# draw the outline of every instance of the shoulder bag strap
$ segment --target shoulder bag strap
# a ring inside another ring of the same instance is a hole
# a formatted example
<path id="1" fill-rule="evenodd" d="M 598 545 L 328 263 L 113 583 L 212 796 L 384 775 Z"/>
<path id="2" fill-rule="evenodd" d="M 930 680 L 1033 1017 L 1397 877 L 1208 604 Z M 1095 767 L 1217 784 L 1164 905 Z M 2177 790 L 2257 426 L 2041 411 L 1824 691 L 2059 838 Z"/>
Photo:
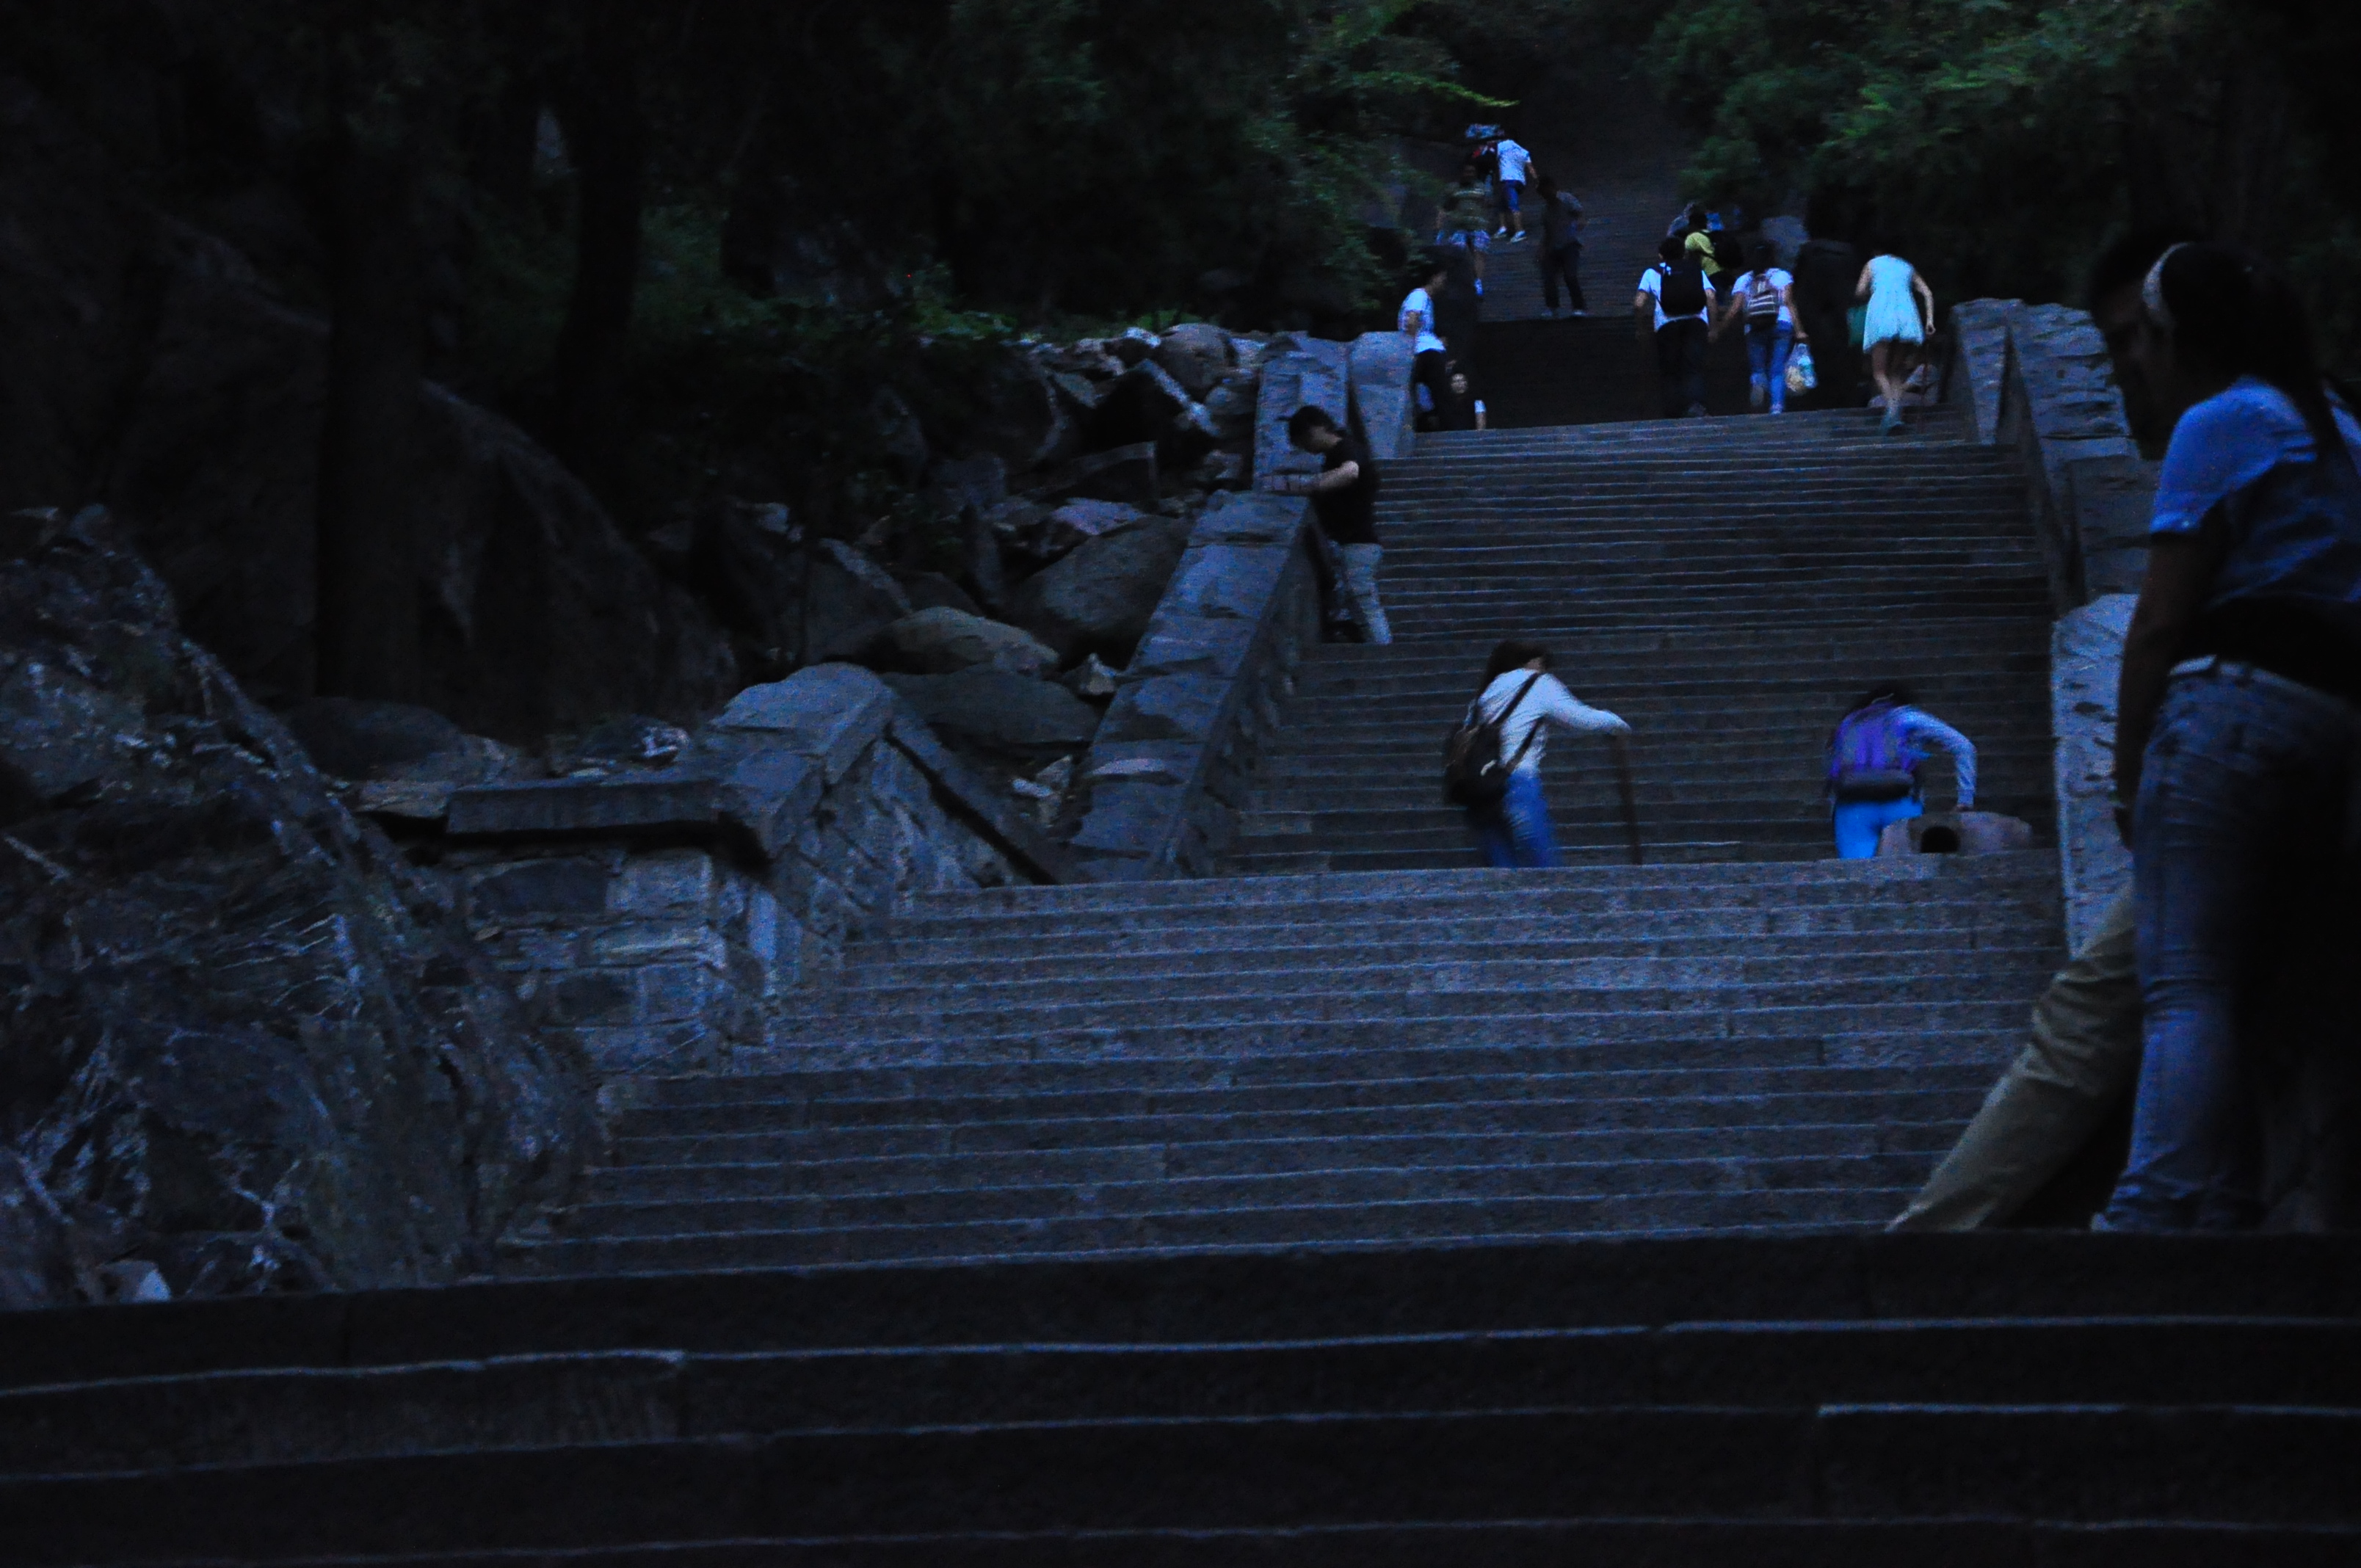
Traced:
<path id="1" fill-rule="evenodd" d="M 1502 715 L 1499 722 L 1503 727 L 1546 672 L 1535 672 Z M 1506 767 L 1512 772 L 1523 758 L 1542 727 L 1542 722 L 1537 722 L 1527 733 L 1514 755 L 1509 759 Z"/>

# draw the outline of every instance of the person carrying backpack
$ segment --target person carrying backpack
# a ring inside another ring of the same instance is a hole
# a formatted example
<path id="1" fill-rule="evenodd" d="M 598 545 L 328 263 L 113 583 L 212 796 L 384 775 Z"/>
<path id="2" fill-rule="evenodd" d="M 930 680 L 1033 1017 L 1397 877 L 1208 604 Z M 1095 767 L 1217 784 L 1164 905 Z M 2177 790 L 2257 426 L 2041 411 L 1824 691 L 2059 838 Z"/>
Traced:
<path id="1" fill-rule="evenodd" d="M 1692 257 L 1678 240 L 1666 239 L 1660 247 L 1661 262 L 1641 278 L 1634 302 L 1637 330 L 1643 345 L 1653 333 L 1664 411 L 1666 417 L 1702 417 L 1706 414 L 1705 361 L 1716 292 Z"/>
<path id="2" fill-rule="evenodd" d="M 1741 275 L 1733 286 L 1728 310 L 1719 324 L 1716 334 L 1743 320 L 1752 374 L 1752 407 L 1760 412 L 1767 404 L 1773 414 L 1784 413 L 1787 387 L 1786 366 L 1794 344 L 1806 341 L 1793 313 L 1793 276 L 1773 265 L 1775 252 L 1768 243 L 1758 242 L 1752 252 L 1751 270 Z"/>
<path id="3" fill-rule="evenodd" d="M 1466 811 L 1472 831 L 1489 865 L 1497 869 L 1545 869 L 1561 864 L 1540 778 L 1548 726 L 1607 736 L 1630 803 L 1628 740 L 1631 727 L 1617 715 L 1581 703 L 1548 670 L 1550 652 L 1538 642 L 1514 639 L 1498 643 L 1487 663 L 1485 685 L 1446 747 L 1445 784 L 1447 797 Z"/>
<path id="4" fill-rule="evenodd" d="M 1872 689 L 1838 725 L 1828 744 L 1827 793 L 1831 803 L 1834 835 L 1839 859 L 1874 858 L 1881 835 L 1887 826 L 1925 815 L 1920 771 L 1933 746 L 1949 751 L 1955 765 L 1958 811 L 1971 810 L 1977 785 L 1976 747 L 1961 733 L 1913 705 L 1908 690 L 1890 684 Z"/>

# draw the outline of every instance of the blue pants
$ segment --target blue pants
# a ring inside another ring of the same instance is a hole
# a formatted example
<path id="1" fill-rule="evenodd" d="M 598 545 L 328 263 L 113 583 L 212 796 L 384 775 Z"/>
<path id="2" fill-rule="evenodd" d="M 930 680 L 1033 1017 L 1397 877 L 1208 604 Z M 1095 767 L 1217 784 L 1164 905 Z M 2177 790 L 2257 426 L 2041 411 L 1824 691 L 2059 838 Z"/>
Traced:
<path id="1" fill-rule="evenodd" d="M 1884 802 L 1841 802 L 1833 807 L 1834 833 L 1839 858 L 1850 859 L 1874 858 L 1882 832 L 1890 824 L 1919 817 L 1925 814 L 1922 802 L 1910 796 Z"/>
<path id="2" fill-rule="evenodd" d="M 1512 773 L 1506 795 L 1495 812 L 1469 812 L 1471 826 L 1489 865 L 1497 869 L 1548 869 L 1561 865 L 1537 768 Z"/>
<path id="3" fill-rule="evenodd" d="M 2245 1227 L 2258 1221 L 2257 1135 L 2237 1052 L 2237 1018 L 2273 948 L 2274 912 L 2336 843 L 2361 722 L 2353 707 L 2325 694 L 2222 668 L 2172 679 L 2147 752 L 2135 817 L 2137 963 L 2146 1018 L 2129 1160 L 2102 1221 L 2104 1229 L 2150 1231 Z"/>
<path id="4" fill-rule="evenodd" d="M 1784 411 L 1786 391 L 1785 372 L 1794 340 L 1794 325 L 1784 322 L 1775 322 L 1770 328 L 1749 322 L 1746 336 L 1752 381 L 1762 385 L 1767 378 L 1771 408 L 1775 411 Z"/>

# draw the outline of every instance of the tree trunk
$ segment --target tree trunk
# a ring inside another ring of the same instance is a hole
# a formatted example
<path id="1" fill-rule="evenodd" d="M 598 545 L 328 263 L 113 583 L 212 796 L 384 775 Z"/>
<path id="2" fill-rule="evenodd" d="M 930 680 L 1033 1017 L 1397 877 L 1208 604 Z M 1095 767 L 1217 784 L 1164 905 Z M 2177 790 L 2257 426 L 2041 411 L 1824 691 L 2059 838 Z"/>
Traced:
<path id="1" fill-rule="evenodd" d="M 587 19 L 584 49 L 559 97 L 557 111 L 577 179 L 577 267 L 567 310 L 556 348 L 556 445 L 575 472 L 609 500 L 621 469 L 617 458 L 626 426 L 620 358 L 631 322 L 641 254 L 642 214 L 648 136 L 640 87 L 634 29 L 626 5 L 598 6 Z"/>
<path id="2" fill-rule="evenodd" d="M 413 170 L 400 150 L 368 147 L 346 136 L 336 150 L 325 193 L 333 312 L 318 475 L 314 639 L 317 689 L 325 694 L 397 700 L 412 698 L 419 681 L 419 620 L 412 532 L 414 428 L 423 391 L 423 270 Z"/>

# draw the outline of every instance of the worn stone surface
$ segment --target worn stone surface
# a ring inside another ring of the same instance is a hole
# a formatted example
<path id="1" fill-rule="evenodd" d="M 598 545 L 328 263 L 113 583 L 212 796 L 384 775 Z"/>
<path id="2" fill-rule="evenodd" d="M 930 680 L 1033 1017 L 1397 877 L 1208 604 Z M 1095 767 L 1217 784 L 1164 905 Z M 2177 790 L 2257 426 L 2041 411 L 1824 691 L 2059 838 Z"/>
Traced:
<path id="1" fill-rule="evenodd" d="M 2059 305 L 2011 305 L 2009 312 L 2009 358 L 1997 440 L 2022 452 L 2036 519 L 2050 570 L 2053 599 L 2061 613 L 2087 598 L 2082 543 L 2077 536 L 2068 474 L 2074 464 L 2087 459 L 2138 459 L 2104 344 L 2087 313 Z"/>
<path id="2" fill-rule="evenodd" d="M 1257 405 L 1253 472 L 1257 482 L 1279 474 L 1318 472 L 1319 459 L 1290 445 L 1286 423 L 1297 408 L 1320 407 L 1342 422 L 1349 413 L 1349 388 L 1341 344 L 1334 356 L 1290 350 L 1265 358 L 1261 367 Z"/>
<path id="3" fill-rule="evenodd" d="M 493 1242 L 560 1197 L 595 1137 L 586 1069 L 564 1044 L 533 1031 L 431 883 L 335 798 L 291 734 L 176 625 L 169 592 L 96 512 L 16 534 L 0 565 L 0 963 L 11 1002 L 0 1028 L 0 1114 L 13 1158 L 0 1162 L 0 1234 L 11 1247 L 66 1245 L 64 1277 L 54 1255 L 0 1259 L 10 1290 L 96 1294 L 99 1266 L 127 1257 L 154 1262 L 175 1294 L 444 1281 L 478 1266 Z M 58 1227 L 27 1223 L 53 1210 Z"/>
<path id="4" fill-rule="evenodd" d="M 1400 332 L 1365 333 L 1350 345 L 1348 362 L 1351 396 L 1356 415 L 1372 457 L 1381 464 L 1410 455 L 1415 445 L 1415 404 L 1411 382 L 1412 356 L 1410 344 Z"/>
<path id="5" fill-rule="evenodd" d="M 2114 823 L 2112 798 L 2113 754 L 2122 652 L 2135 598 L 2112 594 L 2070 613 L 2059 622 L 2053 637 L 2051 678 L 2058 818 L 2070 946 L 2079 947 L 2092 931 L 2107 905 L 2129 885 L 2131 861 Z"/>
<path id="6" fill-rule="evenodd" d="M 1124 502 L 1146 510 L 1155 508 L 1160 498 L 1159 458 L 1155 443 L 1149 440 L 1081 457 L 1054 472 L 1027 492 L 1029 499 L 1046 505 L 1079 499 Z"/>
<path id="7" fill-rule="evenodd" d="M 2011 313 L 2024 306 L 2020 301 L 1978 300 L 1960 302 L 1953 307 L 1949 320 L 1958 346 L 1945 389 L 1946 401 L 1967 403 L 1977 441 L 1988 445 L 1996 442 L 2007 375 Z"/>
<path id="8" fill-rule="evenodd" d="M 1157 515 L 1089 540 L 1011 591 L 1007 616 L 1057 652 L 1062 663 L 1093 652 L 1117 664 L 1128 663 L 1187 544 L 1188 524 Z"/>
<path id="9" fill-rule="evenodd" d="M 1101 720 L 1097 711 L 1058 684 L 990 667 L 975 667 L 954 674 L 885 676 L 886 683 L 946 739 L 1007 757 L 1045 759 L 1072 751 L 1086 744 Z"/>
<path id="10" fill-rule="evenodd" d="M 1150 514 L 1129 503 L 1076 499 L 1066 502 L 1049 514 L 1039 541 L 1043 554 L 1060 554 L 1092 539 L 1140 521 Z"/>
<path id="11" fill-rule="evenodd" d="M 2148 536 L 2160 465 L 2134 456 L 2116 455 L 2070 460 L 2064 466 L 2065 492 L 2081 560 L 2081 579 L 2085 592 L 2093 597 L 2136 592 L 2146 573 Z"/>
<path id="12" fill-rule="evenodd" d="M 1201 323 L 1179 324 L 1163 332 L 1151 357 L 1191 398 L 1202 400 L 1233 367 L 1233 357 L 1228 336 L 1219 327 Z"/>
<path id="13" fill-rule="evenodd" d="M 1055 652 L 1021 629 L 948 608 L 921 610 L 893 624 L 884 634 L 884 651 L 896 671 L 922 674 L 950 674 L 975 666 L 988 666 L 1034 677 L 1054 673 L 1059 662 Z"/>

